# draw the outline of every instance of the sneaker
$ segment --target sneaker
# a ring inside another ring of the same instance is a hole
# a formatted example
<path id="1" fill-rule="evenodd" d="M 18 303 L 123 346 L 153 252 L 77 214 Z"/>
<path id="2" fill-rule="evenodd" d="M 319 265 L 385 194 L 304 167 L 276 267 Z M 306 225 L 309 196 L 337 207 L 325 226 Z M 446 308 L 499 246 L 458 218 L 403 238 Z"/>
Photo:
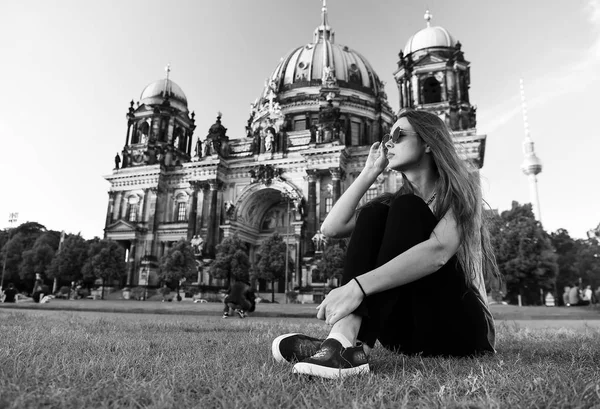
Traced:
<path id="1" fill-rule="evenodd" d="M 241 318 L 245 318 L 246 316 L 245 312 L 243 310 L 239 309 L 235 310 L 235 311 L 239 316 Z"/>
<path id="2" fill-rule="evenodd" d="M 225 314 L 224 312 L 222 318 L 228 318 L 229 317 L 229 313 L 225 312 Z"/>
<path id="3" fill-rule="evenodd" d="M 294 333 L 290 333 L 279 336 L 272 342 L 272 352 L 273 356 L 277 362 L 294 362 L 301 361 L 314 355 L 319 349 L 324 340 L 310 337 L 302 334 Z"/>
<path id="4" fill-rule="evenodd" d="M 294 365 L 292 373 L 304 374 L 332 379 L 338 379 L 350 376 L 369 373 L 370 370 L 367 357 L 361 344 L 355 347 L 344 348 L 338 340 L 329 338 L 325 340 L 318 351 L 310 357 Z"/>

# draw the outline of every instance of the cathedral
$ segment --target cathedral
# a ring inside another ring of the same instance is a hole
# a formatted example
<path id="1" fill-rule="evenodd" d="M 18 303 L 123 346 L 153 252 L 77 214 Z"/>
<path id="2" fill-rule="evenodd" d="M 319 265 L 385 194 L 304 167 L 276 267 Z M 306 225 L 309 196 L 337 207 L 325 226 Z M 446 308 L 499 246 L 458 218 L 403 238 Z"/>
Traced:
<path id="1" fill-rule="evenodd" d="M 251 106 L 245 136 L 230 138 L 219 114 L 206 135 L 196 132 L 194 111 L 190 113 L 185 92 L 168 77 L 149 84 L 142 92 L 138 103 L 131 101 L 127 116 L 127 128 L 124 146 L 115 159 L 115 170 L 105 178 L 110 184 L 104 237 L 117 241 L 125 247 L 128 268 L 127 285 L 157 285 L 158 261 L 175 242 L 182 239 L 189 240 L 196 252 L 199 284 L 214 284 L 207 272 L 217 245 L 223 238 L 236 233 L 247 245 L 251 262 L 262 241 L 277 231 L 289 245 L 289 255 L 295 266 L 291 286 L 319 285 L 319 276 L 314 274 L 315 260 L 325 245 L 318 228 L 336 201 L 362 170 L 371 145 L 388 132 L 396 116 L 388 102 L 383 83 L 371 65 L 359 52 L 336 42 L 335 34 L 328 22 L 328 13 L 324 2 L 320 24 L 314 31 L 312 42 L 295 48 L 285 55 L 267 80 L 263 92 Z M 480 169 L 483 165 L 486 136 L 476 134 L 476 109 L 469 100 L 470 64 L 464 57 L 461 45 L 445 28 L 431 25 L 431 13 L 425 13 L 426 26 L 407 40 L 393 75 L 398 88 L 400 104 L 398 112 L 411 108 L 431 111 L 443 119 L 453 132 L 457 149 L 464 160 L 470 161 Z M 361 200 L 367 201 L 384 192 L 395 191 L 401 182 L 401 174 L 386 169 Z M 275 291 L 284 292 L 283 280 L 278 281 Z M 260 283 L 260 290 L 266 290 L 270 283 Z"/>

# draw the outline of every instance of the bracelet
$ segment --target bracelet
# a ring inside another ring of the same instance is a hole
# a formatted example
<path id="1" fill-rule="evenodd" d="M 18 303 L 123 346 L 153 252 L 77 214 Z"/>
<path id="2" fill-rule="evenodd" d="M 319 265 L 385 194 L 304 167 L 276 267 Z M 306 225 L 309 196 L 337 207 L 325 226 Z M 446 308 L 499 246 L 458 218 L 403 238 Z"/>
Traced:
<path id="1" fill-rule="evenodd" d="M 363 294 L 366 299 L 367 295 L 364 290 L 362 286 L 356 277 L 354 277 L 353 280 L 355 280 Z"/>

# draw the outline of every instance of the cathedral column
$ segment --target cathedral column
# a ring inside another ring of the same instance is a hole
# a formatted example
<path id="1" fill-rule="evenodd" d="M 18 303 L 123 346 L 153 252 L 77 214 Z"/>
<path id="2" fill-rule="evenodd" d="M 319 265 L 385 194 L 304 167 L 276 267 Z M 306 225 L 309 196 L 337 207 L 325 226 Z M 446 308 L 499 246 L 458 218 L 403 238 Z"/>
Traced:
<path id="1" fill-rule="evenodd" d="M 121 200 L 121 208 L 119 212 L 119 218 L 122 219 L 126 219 L 127 205 L 125 194 L 123 194 Z"/>
<path id="2" fill-rule="evenodd" d="M 307 215 L 307 226 L 306 237 L 308 246 L 307 248 L 312 248 L 308 243 L 312 243 L 312 238 L 316 232 L 317 228 L 316 207 L 316 182 L 318 177 L 317 172 L 315 169 L 309 170 L 307 168 L 306 172 L 307 174 L 306 179 L 308 182 L 308 192 Z"/>
<path id="3" fill-rule="evenodd" d="M 210 256 L 214 256 L 214 252 L 217 240 L 216 236 L 218 232 L 216 230 L 218 225 L 217 214 L 217 210 L 218 180 L 213 180 L 209 182 L 210 193 L 209 200 L 209 208 L 208 210 L 209 214 L 207 226 L 206 249 Z"/>
<path id="4" fill-rule="evenodd" d="M 126 137 L 126 142 L 125 144 L 126 146 L 129 145 L 130 136 L 131 126 L 132 125 L 130 121 L 128 123 Z"/>
<path id="5" fill-rule="evenodd" d="M 132 282 L 134 273 L 136 268 L 136 254 L 137 240 L 131 240 L 130 243 L 129 259 L 127 261 L 128 266 L 126 285 L 128 287 L 130 287 Z"/>
<path id="6" fill-rule="evenodd" d="M 397 85 L 398 85 L 399 97 L 400 102 L 399 100 L 400 109 L 402 109 L 404 106 L 404 102 L 403 85 L 401 80 Z"/>
<path id="7" fill-rule="evenodd" d="M 152 235 L 152 243 L 150 253 L 153 257 L 154 256 L 158 257 L 158 229 L 159 221 L 158 214 L 159 210 L 158 195 L 158 187 L 151 187 L 148 192 L 152 194 L 153 204 L 150 209 L 148 219 L 148 228 Z"/>
<path id="8" fill-rule="evenodd" d="M 149 220 L 146 216 L 147 209 L 147 205 L 149 193 L 149 189 L 145 188 L 147 189 L 144 189 L 144 194 L 142 198 L 142 204 L 141 209 L 140 222 L 145 222 Z"/>
<path id="9" fill-rule="evenodd" d="M 110 224 L 111 224 L 113 217 L 113 211 L 115 195 L 116 192 L 112 191 L 107 192 L 109 196 L 108 205 L 106 218 L 105 225 L 105 229 Z"/>
<path id="10" fill-rule="evenodd" d="M 460 84 L 460 76 L 461 78 L 460 71 L 458 70 L 456 70 L 455 75 L 455 86 L 457 98 L 457 102 L 459 105 L 462 101 L 462 90 Z"/>
<path id="11" fill-rule="evenodd" d="M 120 209 L 121 208 L 123 192 L 121 191 L 116 192 L 116 197 L 114 203 L 112 218 L 113 222 L 119 219 Z"/>
<path id="12" fill-rule="evenodd" d="M 330 172 L 332 176 L 332 187 L 333 185 L 332 194 L 333 204 L 335 204 L 339 198 L 341 193 L 341 174 L 342 172 L 340 168 L 329 168 Z"/>
<path id="13" fill-rule="evenodd" d="M 187 150 L 186 152 L 190 157 L 193 156 L 191 151 L 192 147 L 192 137 L 188 131 L 186 129 L 184 132 L 185 138 L 187 138 Z"/>
<path id="14" fill-rule="evenodd" d="M 187 241 L 191 240 L 194 235 L 196 235 L 197 228 L 196 224 L 198 219 L 197 215 L 198 201 L 198 197 L 201 186 L 200 182 L 193 181 L 189 183 L 192 188 L 191 206 L 188 218 L 188 222 Z"/>
<path id="15" fill-rule="evenodd" d="M 442 72 L 443 76 L 442 81 L 440 81 L 441 93 L 441 98 L 442 102 L 447 102 L 448 100 L 448 96 L 446 84 L 446 79 L 445 81 L 446 76 L 446 72 Z"/>

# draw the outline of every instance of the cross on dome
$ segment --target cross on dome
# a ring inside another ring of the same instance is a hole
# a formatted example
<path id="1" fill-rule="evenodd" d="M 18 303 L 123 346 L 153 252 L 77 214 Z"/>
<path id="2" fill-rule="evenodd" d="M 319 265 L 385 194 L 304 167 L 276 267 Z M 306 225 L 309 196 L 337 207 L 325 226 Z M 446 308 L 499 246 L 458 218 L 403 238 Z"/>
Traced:
<path id="1" fill-rule="evenodd" d="M 430 11 L 431 10 L 427 9 L 424 15 L 424 18 L 426 22 L 428 28 L 429 26 L 430 28 L 430 22 L 433 16 Z"/>

